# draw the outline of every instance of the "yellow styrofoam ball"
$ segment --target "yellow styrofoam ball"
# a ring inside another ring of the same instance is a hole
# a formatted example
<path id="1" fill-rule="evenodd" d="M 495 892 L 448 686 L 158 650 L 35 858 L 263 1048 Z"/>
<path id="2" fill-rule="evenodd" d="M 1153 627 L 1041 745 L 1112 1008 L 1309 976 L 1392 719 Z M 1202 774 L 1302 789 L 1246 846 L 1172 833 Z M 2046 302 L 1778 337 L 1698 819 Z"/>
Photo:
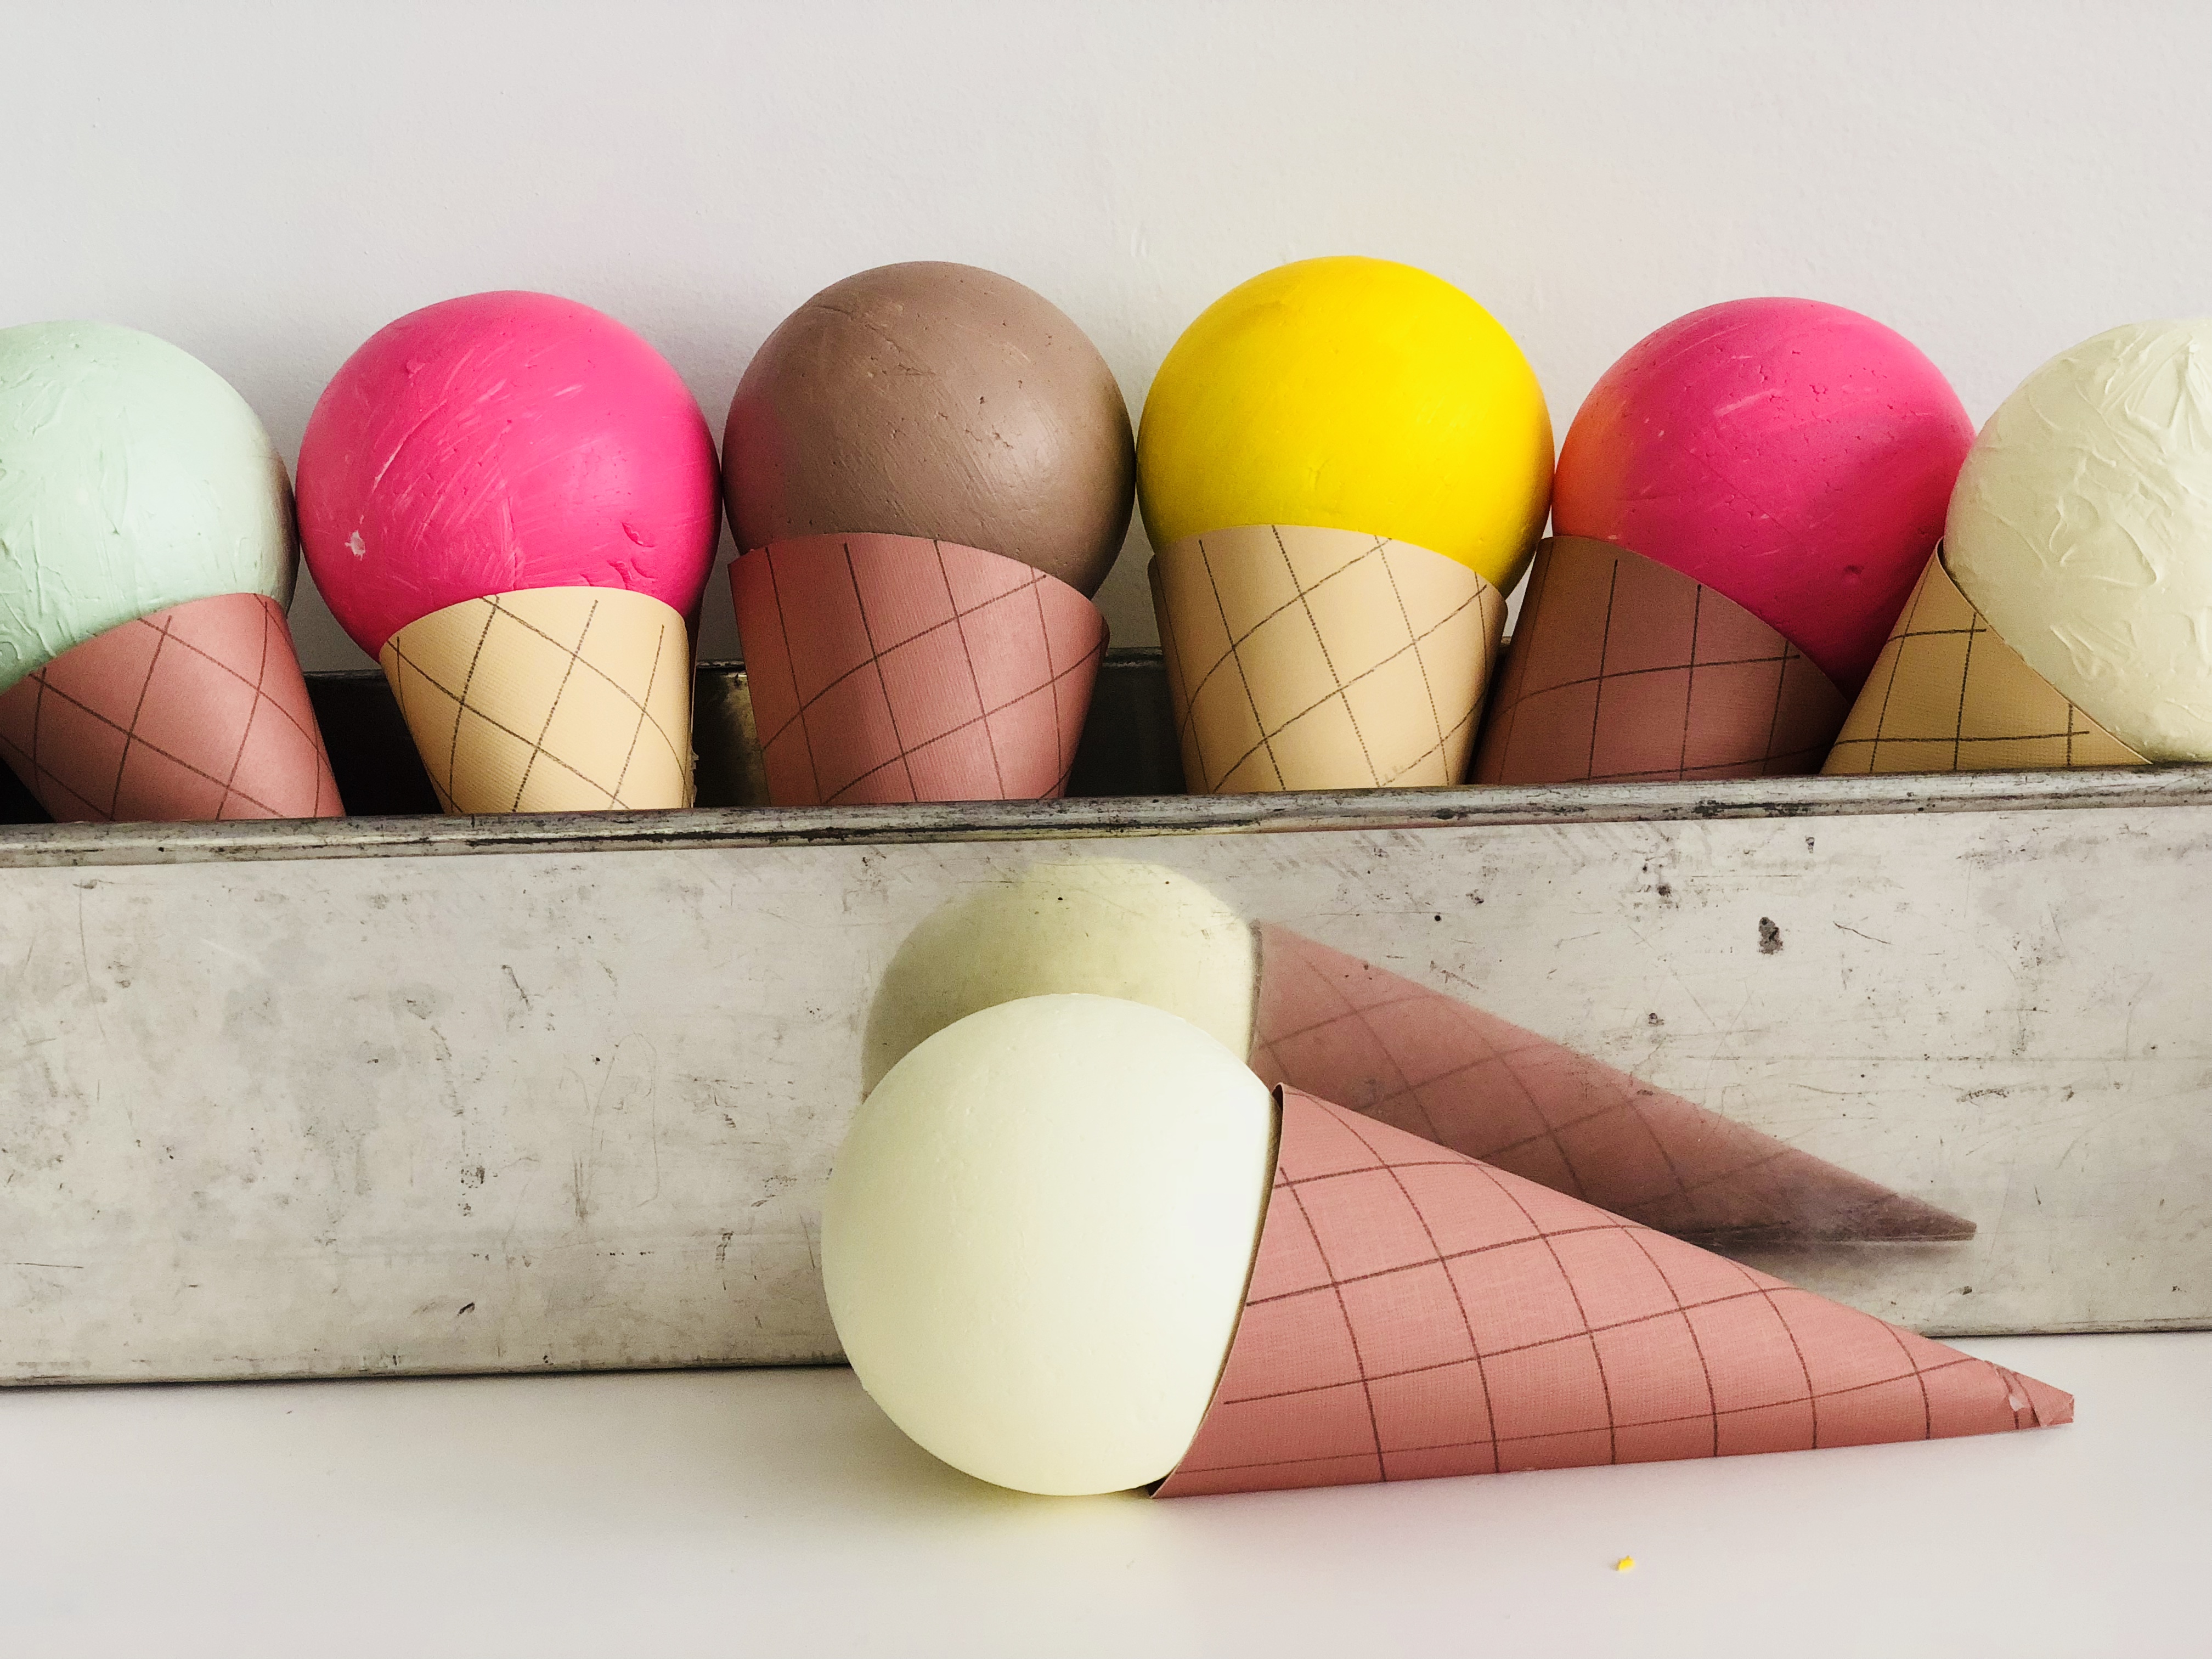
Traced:
<path id="1" fill-rule="evenodd" d="M 1146 402 L 1139 443 L 1140 506 L 1155 548 L 1212 530 L 1262 523 L 1304 525 L 1384 535 L 1449 556 L 1509 588 L 1533 550 L 1548 507 L 1554 452 L 1547 405 L 1534 374 L 1512 337 L 1480 305 L 1447 282 L 1412 266 L 1362 257 L 1332 257 L 1286 264 L 1247 282 L 1213 303 L 1181 337 L 1162 365 Z"/>

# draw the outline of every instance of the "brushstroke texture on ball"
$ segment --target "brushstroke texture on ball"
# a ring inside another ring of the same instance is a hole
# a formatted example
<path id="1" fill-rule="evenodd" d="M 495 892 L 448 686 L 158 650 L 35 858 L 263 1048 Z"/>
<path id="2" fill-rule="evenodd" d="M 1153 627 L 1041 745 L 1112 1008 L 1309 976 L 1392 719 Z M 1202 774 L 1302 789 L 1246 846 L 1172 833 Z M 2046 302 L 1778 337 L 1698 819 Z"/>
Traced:
<path id="1" fill-rule="evenodd" d="M 311 572 L 336 617 L 362 649 L 375 656 L 392 633 L 426 615 L 466 600 L 538 587 L 623 586 L 690 613 L 710 568 L 720 528 L 717 470 L 711 433 L 676 371 L 634 331 L 587 306 L 543 294 L 499 291 L 444 301 L 398 319 L 371 337 L 344 364 L 319 400 L 304 437 L 298 469 L 301 532 Z"/>
<path id="2" fill-rule="evenodd" d="M 145 333 L 102 323 L 51 322 L 0 330 L 0 690 L 105 631 L 173 605 L 235 593 L 259 593 L 288 606 L 296 569 L 289 486 L 283 463 L 254 411 L 220 375 L 179 349 Z"/>
<path id="3" fill-rule="evenodd" d="M 967 265 L 923 262 L 885 266 L 849 276 L 817 295 L 776 328 L 749 365 L 730 407 L 723 442 L 728 511 L 741 550 L 808 535 L 872 532 L 931 538 L 985 550 L 1036 568 L 1090 596 L 1105 578 L 1127 532 L 1134 484 L 1134 449 L 1126 405 L 1108 365 L 1083 332 L 1052 303 L 1013 280 Z"/>
<path id="4" fill-rule="evenodd" d="M 1766 298 L 1724 302 L 1684 316 L 1643 340 L 1606 372 L 1582 405 L 1562 447 L 1553 500 L 1554 533 L 1608 541 L 1677 569 L 1717 590 L 1778 629 L 1849 693 L 1859 688 L 1942 531 L 1946 506 L 1974 430 L 1954 392 L 1927 357 L 1893 330 L 1844 307 L 1799 299 Z"/>

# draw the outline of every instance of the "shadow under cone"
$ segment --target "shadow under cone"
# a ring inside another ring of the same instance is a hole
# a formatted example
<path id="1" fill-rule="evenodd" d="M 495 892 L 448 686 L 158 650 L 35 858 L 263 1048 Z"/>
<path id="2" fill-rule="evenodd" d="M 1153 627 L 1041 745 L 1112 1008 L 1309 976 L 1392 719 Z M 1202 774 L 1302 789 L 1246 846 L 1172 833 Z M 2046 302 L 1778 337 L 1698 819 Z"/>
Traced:
<path id="1" fill-rule="evenodd" d="M 2026 662 L 1992 628 L 1950 576 L 1939 544 L 1891 633 L 1822 769 L 1830 775 L 2017 769 L 2063 769 L 2147 765 L 2147 759 L 2106 732 Z"/>
<path id="2" fill-rule="evenodd" d="M 1976 1224 L 1892 1190 L 1482 1011 L 1279 927 L 1259 926 L 1261 966 L 1251 1065 L 1264 1081 L 1311 1091 L 1392 1126 L 1662 1231 L 1722 1246 L 1837 1240 L 1956 1241 L 1973 1237 Z"/>
<path id="3" fill-rule="evenodd" d="M 1505 615 L 1504 596 L 1475 571 L 1432 550 L 1365 533 L 1304 526 L 1260 525 L 1226 529 L 1179 541 L 1159 551 L 1149 570 L 1188 785 L 1194 793 L 1457 785 L 1462 781 Z"/>
<path id="4" fill-rule="evenodd" d="M 525 590 L 469 600 L 432 612 L 390 636 L 380 659 L 441 803 L 447 812 L 470 814 L 681 808 L 691 803 L 690 650 L 684 619 L 658 599 L 623 589 L 581 586 Z"/>
<path id="5" fill-rule="evenodd" d="M 212 597 L 174 606 L 114 628 L 58 656 L 0 696 L 0 754 L 55 819 L 63 822 L 167 822 L 336 817 L 343 811 L 283 611 L 272 599 L 257 593 Z"/>
<path id="6" fill-rule="evenodd" d="M 771 799 L 776 806 L 1060 798 L 1065 792 L 1108 635 L 1103 612 L 1073 586 L 1019 562 L 975 548 L 909 536 L 855 534 L 796 538 L 745 553 L 730 566 L 733 595 Z"/>
<path id="7" fill-rule="evenodd" d="M 1999 1432 L 2070 1422 L 2074 1401 L 2064 1393 L 1312 1097 L 1284 1089 L 1279 1160 L 1241 1319 L 1212 1401 L 1184 1458 L 1156 1492 L 1162 1498 L 1771 1452 Z"/>
<path id="8" fill-rule="evenodd" d="M 1540 544 L 1514 636 L 1491 699 L 1471 782 L 1510 785 L 1765 777 L 1817 772 L 1850 704 L 1826 674 L 1768 624 L 1718 592 L 1656 562 L 1602 541 L 1562 536 Z"/>

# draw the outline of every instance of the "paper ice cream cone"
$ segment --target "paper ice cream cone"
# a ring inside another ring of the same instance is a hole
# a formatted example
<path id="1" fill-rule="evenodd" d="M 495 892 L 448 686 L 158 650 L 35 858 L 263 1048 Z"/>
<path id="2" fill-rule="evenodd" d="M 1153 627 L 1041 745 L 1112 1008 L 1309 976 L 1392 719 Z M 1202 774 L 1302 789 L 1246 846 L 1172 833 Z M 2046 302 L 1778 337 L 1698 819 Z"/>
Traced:
<path id="1" fill-rule="evenodd" d="M 1188 787 L 1195 793 L 1455 785 L 1462 782 L 1504 617 L 1504 597 L 1469 567 L 1421 547 L 1344 530 L 1261 524 L 1222 530 L 1176 542 L 1158 552 L 1149 571 Z"/>
<path id="2" fill-rule="evenodd" d="M 683 617 L 659 599 L 618 587 L 534 588 L 468 600 L 433 612 L 392 634 L 380 659 L 442 806 L 456 814 L 680 808 L 691 804 L 690 641 Z"/>
<path id="3" fill-rule="evenodd" d="M 1725 1246 L 1815 1240 L 1946 1241 L 1972 1237 L 1975 1224 L 1897 1193 L 1484 1012 L 1273 925 L 1262 924 L 1251 1066 L 1265 1081 L 1315 1092 L 1398 1128 L 1662 1231 Z"/>
<path id="4" fill-rule="evenodd" d="M 2027 664 L 1994 629 L 1951 577 L 1939 544 L 1891 633 L 1822 769 L 1828 775 L 1944 773 L 1991 769 L 2059 769 L 2144 765 L 2147 758 L 2112 736 Z"/>
<path id="5" fill-rule="evenodd" d="M 730 567 L 738 619 L 772 801 L 779 805 L 1058 798 L 1064 793 L 1108 636 L 1103 612 L 1073 587 L 1018 561 L 971 547 L 908 536 L 857 534 L 799 537 L 745 553 Z"/>
<path id="6" fill-rule="evenodd" d="M 1849 706 L 1829 678 L 1771 627 L 1711 587 L 1634 552 L 1587 538 L 1559 537 L 1540 545 L 1516 631 L 1492 696 L 1471 781 L 1492 785 L 1778 776 L 1817 771 Z"/>
<path id="7" fill-rule="evenodd" d="M 1802 1449 L 2005 1431 L 2070 1422 L 2073 1401 L 2064 1393 L 1319 1099 L 1284 1089 L 1278 1164 L 1241 1319 L 1213 1397 L 1187 1455 L 1156 1492 L 1162 1498 Z"/>
<path id="8" fill-rule="evenodd" d="M 343 810 L 282 607 L 264 594 L 240 593 L 191 600 L 109 629 L 54 658 L 0 696 L 0 754 L 55 819 L 70 823 L 338 817 Z"/>

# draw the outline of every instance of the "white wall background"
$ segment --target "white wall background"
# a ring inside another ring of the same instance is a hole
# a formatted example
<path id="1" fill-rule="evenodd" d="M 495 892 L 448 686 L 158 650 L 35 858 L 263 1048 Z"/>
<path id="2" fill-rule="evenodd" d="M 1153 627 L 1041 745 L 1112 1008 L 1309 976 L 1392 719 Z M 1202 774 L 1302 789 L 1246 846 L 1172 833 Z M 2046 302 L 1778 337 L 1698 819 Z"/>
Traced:
<path id="1" fill-rule="evenodd" d="M 291 455 L 324 381 L 362 338 L 397 314 L 449 295 L 499 286 L 551 289 L 605 308 L 647 335 L 684 374 L 715 428 L 749 355 L 782 315 L 827 282 L 879 262 L 934 257 L 994 266 L 1054 298 L 1094 337 L 1137 411 L 1155 366 L 1182 327 L 1219 292 L 1272 264 L 1324 252 L 1363 252 L 1426 265 L 1482 300 L 1528 350 L 1562 433 L 1592 380 L 1634 339 L 1689 308 L 1751 293 L 1803 294 L 1862 309 L 1905 331 L 1950 374 L 1978 421 L 2028 369 L 2075 340 L 2124 320 L 2212 311 L 2212 6 L 2199 3 L 1505 4 L 1140 3 L 623 3 L 115 6 L 0 2 L 0 323 L 82 316 L 126 322 L 175 340 L 234 381 Z M 1102 597 L 1122 644 L 1152 640 L 1139 529 Z M 304 584 L 294 619 L 310 668 L 363 663 Z M 705 650 L 735 654 L 726 586 L 709 587 Z"/>

